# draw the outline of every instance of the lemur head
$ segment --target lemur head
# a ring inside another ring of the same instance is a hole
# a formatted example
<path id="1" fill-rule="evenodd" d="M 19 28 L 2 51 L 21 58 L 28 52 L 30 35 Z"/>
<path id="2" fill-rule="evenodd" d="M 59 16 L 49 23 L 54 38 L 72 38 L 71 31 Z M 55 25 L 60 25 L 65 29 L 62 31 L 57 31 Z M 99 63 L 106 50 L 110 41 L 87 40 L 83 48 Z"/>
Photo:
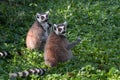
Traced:
<path id="1" fill-rule="evenodd" d="M 41 14 L 40 13 L 36 13 L 36 18 L 39 23 L 44 23 L 48 21 L 48 17 L 49 11 L 46 12 Z"/>
<path id="2" fill-rule="evenodd" d="M 51 28 L 52 24 L 50 24 L 48 20 L 50 18 L 48 17 L 49 11 L 46 12 L 41 14 L 40 13 L 36 13 L 36 19 L 39 24 L 40 22 L 40 24 L 45 31 L 46 31 Z"/>
<path id="3" fill-rule="evenodd" d="M 65 36 L 67 24 L 66 20 L 65 22 L 57 25 L 58 24 L 54 24 L 53 28 L 55 33 L 58 35 L 62 35 Z"/>

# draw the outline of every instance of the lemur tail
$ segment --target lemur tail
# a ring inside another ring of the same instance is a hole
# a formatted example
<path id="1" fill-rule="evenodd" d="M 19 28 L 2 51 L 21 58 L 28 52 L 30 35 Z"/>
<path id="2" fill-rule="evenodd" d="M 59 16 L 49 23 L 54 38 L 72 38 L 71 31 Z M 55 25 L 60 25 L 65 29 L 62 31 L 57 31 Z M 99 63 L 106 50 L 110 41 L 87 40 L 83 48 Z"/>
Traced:
<path id="1" fill-rule="evenodd" d="M 4 57 L 11 58 L 14 56 L 13 54 L 7 51 L 1 51 L 0 54 L 0 58 Z M 22 54 L 22 53 L 18 51 L 15 53 L 21 56 Z"/>
<path id="2" fill-rule="evenodd" d="M 10 78 L 21 77 L 26 77 L 32 74 L 37 74 L 41 75 L 45 74 L 46 70 L 47 69 L 37 68 L 33 68 L 35 69 L 31 69 L 20 72 L 13 73 L 9 73 L 9 78 L 12 79 Z"/>
<path id="3" fill-rule="evenodd" d="M 6 51 L 2 51 L 1 53 L 0 51 L 0 57 L 5 57 L 10 56 L 10 53 Z"/>

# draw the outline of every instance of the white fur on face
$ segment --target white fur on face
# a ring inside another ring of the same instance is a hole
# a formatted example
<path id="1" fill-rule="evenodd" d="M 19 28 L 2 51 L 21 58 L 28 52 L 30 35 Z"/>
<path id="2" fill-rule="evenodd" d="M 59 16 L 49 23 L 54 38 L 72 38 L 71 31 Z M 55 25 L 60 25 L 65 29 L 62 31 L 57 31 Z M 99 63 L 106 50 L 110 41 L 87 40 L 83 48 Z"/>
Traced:
<path id="1" fill-rule="evenodd" d="M 61 28 L 61 31 L 58 32 L 61 33 L 66 30 L 64 30 L 64 28 L 65 26 L 61 26 L 58 28 Z"/>
<path id="2" fill-rule="evenodd" d="M 58 36 L 59 34 L 58 29 L 56 29 L 55 32 Z"/>
<path id="3" fill-rule="evenodd" d="M 65 33 L 62 32 L 66 31 L 65 28 L 65 26 L 58 26 L 60 27 L 56 27 L 55 33 L 58 35 L 64 35 L 65 37 Z M 59 29 L 60 29 L 60 30 L 59 31 Z"/>
<path id="4" fill-rule="evenodd" d="M 37 17 L 37 21 L 41 23 L 45 21 L 47 17 L 47 15 L 46 14 L 42 15 L 38 14 Z M 42 18 L 43 16 L 43 20 Z"/>
<path id="5" fill-rule="evenodd" d="M 45 12 L 44 14 L 36 13 L 36 18 L 38 22 L 43 23 L 44 23 L 45 20 L 49 18 L 48 17 L 49 11 Z"/>
<path id="6" fill-rule="evenodd" d="M 65 22 L 60 25 L 61 24 L 58 25 L 54 24 L 54 30 L 57 35 L 61 35 L 65 36 L 67 24 L 66 20 Z"/>

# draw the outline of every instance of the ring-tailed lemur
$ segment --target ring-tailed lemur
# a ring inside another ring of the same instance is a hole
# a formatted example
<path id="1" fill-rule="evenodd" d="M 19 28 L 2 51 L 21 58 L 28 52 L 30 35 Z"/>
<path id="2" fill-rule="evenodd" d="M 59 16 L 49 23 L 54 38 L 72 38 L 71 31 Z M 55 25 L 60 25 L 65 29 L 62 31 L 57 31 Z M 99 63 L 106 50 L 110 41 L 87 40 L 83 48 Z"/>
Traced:
<path id="1" fill-rule="evenodd" d="M 80 38 L 78 37 L 79 38 L 75 41 L 71 43 L 70 44 L 65 36 L 67 24 L 67 22 L 64 22 L 64 23 L 56 25 L 55 23 L 53 27 L 54 29 L 52 30 L 55 30 L 51 33 L 50 33 L 46 42 L 44 52 L 44 56 L 45 64 L 51 67 L 53 67 L 57 65 L 57 63 L 62 62 L 69 60 L 73 57 L 71 49 L 72 48 L 77 44 L 80 42 Z"/>
<path id="2" fill-rule="evenodd" d="M 50 31 L 51 25 L 48 21 L 48 17 L 49 11 L 46 12 L 42 14 L 38 13 L 36 15 L 36 20 L 32 26 L 29 30 L 26 37 L 26 45 L 28 49 L 43 49 L 44 47 L 44 45 L 48 36 L 48 32 Z"/>
<path id="3" fill-rule="evenodd" d="M 13 73 L 9 73 L 9 78 L 12 79 L 10 78 L 21 77 L 26 77 L 32 74 L 36 74 L 41 75 L 45 74 L 46 69 L 38 68 L 33 68 L 35 69 L 31 69 L 20 72 Z"/>

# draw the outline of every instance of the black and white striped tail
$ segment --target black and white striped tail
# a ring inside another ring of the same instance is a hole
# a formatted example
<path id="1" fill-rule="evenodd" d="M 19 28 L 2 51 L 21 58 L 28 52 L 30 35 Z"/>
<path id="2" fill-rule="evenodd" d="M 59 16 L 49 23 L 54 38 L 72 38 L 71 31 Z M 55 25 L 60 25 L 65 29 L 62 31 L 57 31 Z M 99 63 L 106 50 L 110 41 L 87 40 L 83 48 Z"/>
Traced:
<path id="1" fill-rule="evenodd" d="M 0 57 L 6 57 L 10 55 L 7 51 L 2 51 L 4 52 L 0 52 Z"/>
<path id="2" fill-rule="evenodd" d="M 36 74 L 41 75 L 45 74 L 46 69 L 39 68 L 36 68 L 32 69 L 26 70 L 22 72 L 11 73 L 9 74 L 9 78 L 22 77 L 26 77 L 32 74 Z"/>

